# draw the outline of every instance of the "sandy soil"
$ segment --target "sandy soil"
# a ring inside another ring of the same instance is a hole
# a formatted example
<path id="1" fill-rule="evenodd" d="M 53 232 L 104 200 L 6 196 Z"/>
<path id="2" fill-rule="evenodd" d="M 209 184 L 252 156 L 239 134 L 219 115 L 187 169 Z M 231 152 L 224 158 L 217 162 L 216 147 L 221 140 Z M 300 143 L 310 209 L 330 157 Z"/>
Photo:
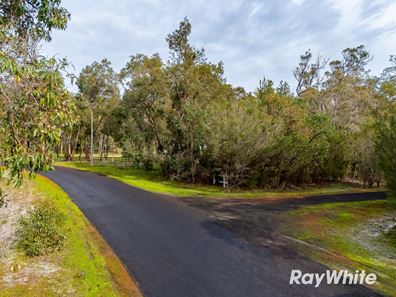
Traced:
<path id="1" fill-rule="evenodd" d="M 22 284 L 27 283 L 41 277 L 48 277 L 60 269 L 52 263 L 48 263 L 43 257 L 27 262 L 20 260 L 21 254 L 15 249 L 16 238 L 15 231 L 16 233 L 18 219 L 26 214 L 29 209 L 31 209 L 34 202 L 40 199 L 37 195 L 33 194 L 27 182 L 19 189 L 6 189 L 7 196 L 5 205 L 0 208 L 0 289 L 2 286 L 9 287 L 18 284 Z"/>

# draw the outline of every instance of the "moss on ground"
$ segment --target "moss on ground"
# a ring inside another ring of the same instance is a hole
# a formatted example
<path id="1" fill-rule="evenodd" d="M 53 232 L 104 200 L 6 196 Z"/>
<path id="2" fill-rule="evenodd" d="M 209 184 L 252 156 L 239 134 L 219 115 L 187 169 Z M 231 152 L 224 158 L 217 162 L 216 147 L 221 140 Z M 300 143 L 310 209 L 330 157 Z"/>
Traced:
<path id="1" fill-rule="evenodd" d="M 396 249 L 396 226 L 395 226 L 385 234 L 384 235 L 384 240 Z"/>
<path id="2" fill-rule="evenodd" d="M 396 216 L 396 211 L 387 200 L 383 200 L 374 201 L 335 203 L 329 203 L 304 207 L 284 213 L 282 217 L 282 232 L 307 243 L 329 251 L 329 253 L 324 253 L 318 249 L 301 249 L 306 255 L 327 265 L 334 268 L 347 268 L 351 270 L 359 269 L 377 273 L 379 281 L 374 288 L 385 295 L 394 296 L 396 285 L 396 262 L 394 256 L 396 252 L 394 229 L 386 234 L 381 234 L 381 230 L 377 227 L 376 222 Z M 383 240 L 385 235 L 388 240 Z"/>

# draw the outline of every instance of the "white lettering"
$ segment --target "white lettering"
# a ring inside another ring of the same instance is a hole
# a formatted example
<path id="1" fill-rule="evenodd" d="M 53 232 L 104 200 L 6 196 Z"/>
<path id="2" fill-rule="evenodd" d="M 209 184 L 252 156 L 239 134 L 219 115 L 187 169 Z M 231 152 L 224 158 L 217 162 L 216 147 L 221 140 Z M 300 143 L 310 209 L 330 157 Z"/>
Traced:
<path id="1" fill-rule="evenodd" d="M 344 275 L 343 278 L 342 284 L 347 284 L 347 278 L 348 280 L 348 284 L 353 284 L 354 275 L 353 274 L 348 272 L 347 270 L 343 270 Z"/>
<path id="2" fill-rule="evenodd" d="M 369 273 L 366 277 L 366 282 L 368 285 L 372 285 L 375 284 L 376 280 L 377 282 L 377 278 L 376 274 L 373 273 Z"/>
<path id="3" fill-rule="evenodd" d="M 293 284 L 295 282 L 296 284 L 300 284 L 299 278 L 301 278 L 302 274 L 301 270 L 292 270 L 291 273 L 289 284 Z"/>
<path id="4" fill-rule="evenodd" d="M 320 274 L 316 273 L 315 276 L 315 278 L 316 282 L 315 287 L 319 287 L 325 276 L 325 273 Z"/>
<path id="5" fill-rule="evenodd" d="M 343 272 L 344 271 L 340 271 L 332 270 L 334 271 L 328 270 L 326 270 L 326 276 L 327 284 L 338 284 L 342 276 Z"/>
<path id="6" fill-rule="evenodd" d="M 313 274 L 309 273 L 307 273 L 303 275 L 302 278 L 302 284 L 313 284 L 314 274 L 312 273 Z"/>
<path id="7" fill-rule="evenodd" d="M 292 269 L 290 277 L 289 284 L 293 284 L 314 285 L 316 289 L 322 284 L 324 280 L 329 284 L 350 284 L 348 285 L 357 284 L 362 284 L 372 285 L 376 283 L 377 279 L 377 275 L 373 273 L 366 274 L 366 270 L 355 270 L 354 273 L 350 272 L 347 270 L 328 270 L 324 273 L 304 273 L 300 270 Z"/>

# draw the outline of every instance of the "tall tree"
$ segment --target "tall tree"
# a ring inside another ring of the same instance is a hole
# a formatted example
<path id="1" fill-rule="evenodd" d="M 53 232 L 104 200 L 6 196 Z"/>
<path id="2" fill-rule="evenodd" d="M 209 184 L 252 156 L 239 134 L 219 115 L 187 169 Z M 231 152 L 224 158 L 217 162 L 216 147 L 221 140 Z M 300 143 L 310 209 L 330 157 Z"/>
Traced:
<path id="1" fill-rule="evenodd" d="M 396 55 L 392 55 L 390 58 L 391 66 L 385 68 L 379 80 L 380 86 L 379 85 L 380 93 L 389 100 L 395 100 L 396 98 Z"/>
<path id="2" fill-rule="evenodd" d="M 294 77 L 297 81 L 296 92 L 298 96 L 300 96 L 311 88 L 314 87 L 319 87 L 323 79 L 321 72 L 326 66 L 328 59 L 324 59 L 324 58 L 318 55 L 316 61 L 312 62 L 313 57 L 311 51 L 309 50 L 304 53 L 304 54 L 300 56 L 300 61 L 298 65 L 293 72 Z"/>
<path id="3" fill-rule="evenodd" d="M 101 62 L 94 62 L 90 65 L 83 68 L 78 78 L 77 83 L 82 100 L 85 102 L 89 111 L 90 123 L 90 152 L 89 156 L 91 165 L 93 165 L 94 135 L 94 119 L 95 113 L 98 113 L 98 117 L 96 127 L 97 128 L 101 125 L 103 118 L 103 114 L 110 106 L 114 105 L 114 101 L 117 101 L 119 97 L 119 90 L 118 86 L 119 82 L 119 78 L 111 66 L 111 62 L 104 58 Z"/>

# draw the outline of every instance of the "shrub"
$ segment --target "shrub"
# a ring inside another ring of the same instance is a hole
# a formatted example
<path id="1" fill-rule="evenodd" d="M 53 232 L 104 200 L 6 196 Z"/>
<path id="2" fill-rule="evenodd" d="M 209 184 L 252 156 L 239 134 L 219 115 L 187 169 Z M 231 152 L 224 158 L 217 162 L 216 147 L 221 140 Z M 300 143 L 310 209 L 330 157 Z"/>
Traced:
<path id="1" fill-rule="evenodd" d="M 39 204 L 24 217 L 20 218 L 18 222 L 19 224 L 17 231 L 18 241 L 18 247 L 23 250 L 26 255 L 32 257 L 47 254 L 61 249 L 66 242 L 65 215 L 48 202 L 43 202 Z"/>

